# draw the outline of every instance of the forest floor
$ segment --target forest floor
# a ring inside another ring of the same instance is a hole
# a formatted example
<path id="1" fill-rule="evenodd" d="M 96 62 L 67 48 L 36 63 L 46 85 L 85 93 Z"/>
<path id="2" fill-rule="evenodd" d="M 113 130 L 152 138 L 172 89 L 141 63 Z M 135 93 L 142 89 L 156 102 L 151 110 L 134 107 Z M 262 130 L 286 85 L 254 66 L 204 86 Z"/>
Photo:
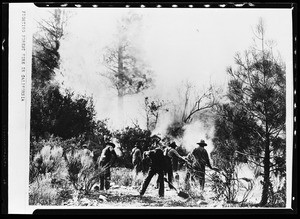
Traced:
<path id="1" fill-rule="evenodd" d="M 213 201 L 211 195 L 209 191 L 204 192 L 206 196 L 206 198 L 199 196 L 184 198 L 179 196 L 175 190 L 167 188 L 165 190 L 165 195 L 162 199 L 158 195 L 158 190 L 151 184 L 147 189 L 146 193 L 140 197 L 138 188 L 121 186 L 122 187 L 113 187 L 106 191 L 95 191 L 88 195 L 82 195 L 76 199 L 71 199 L 64 203 L 64 205 L 75 206 L 100 206 L 105 208 L 118 207 L 134 208 L 141 207 L 141 208 L 146 207 L 197 207 L 201 206 L 206 207 L 222 207 L 222 203 L 218 201 Z"/>
<path id="2" fill-rule="evenodd" d="M 174 183 L 174 185 L 177 190 L 169 188 L 168 184 L 165 181 L 165 194 L 163 198 L 160 198 L 158 194 L 158 190 L 155 186 L 157 176 L 153 177 L 144 195 L 140 197 L 139 192 L 141 183 L 145 177 L 145 175 L 140 174 L 137 180 L 136 179 L 138 186 L 133 186 L 131 182 L 126 186 L 116 183 L 118 180 L 114 176 L 112 171 L 112 180 L 110 189 L 105 191 L 94 190 L 89 194 L 74 194 L 72 199 L 67 200 L 61 205 L 68 206 L 88 206 L 106 208 L 146 208 L 144 207 L 157 208 L 164 207 L 171 208 L 171 207 L 182 208 L 190 207 L 197 208 L 221 208 L 228 207 L 233 208 L 240 207 L 240 204 L 236 203 L 237 204 L 231 203 L 229 204 L 223 201 L 213 199 L 216 196 L 211 189 L 211 182 L 207 180 L 204 191 L 201 191 L 196 188 L 187 192 L 188 198 L 181 197 L 178 193 L 182 187 L 179 181 Z M 245 207 L 250 207 L 254 204 L 249 204 Z M 123 181 L 125 180 L 125 176 L 121 177 Z M 185 173 L 181 172 L 182 176 Z"/>

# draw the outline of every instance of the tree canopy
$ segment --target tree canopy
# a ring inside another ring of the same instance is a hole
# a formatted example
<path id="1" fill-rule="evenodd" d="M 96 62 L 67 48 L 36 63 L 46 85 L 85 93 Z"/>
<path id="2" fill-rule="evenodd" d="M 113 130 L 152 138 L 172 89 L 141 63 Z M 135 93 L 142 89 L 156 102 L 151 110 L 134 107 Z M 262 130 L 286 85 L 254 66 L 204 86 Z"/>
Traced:
<path id="1" fill-rule="evenodd" d="M 276 160 L 279 156 L 285 159 L 285 145 L 283 139 L 285 139 L 285 121 L 286 117 L 285 100 L 285 65 L 278 59 L 274 55 L 272 49 L 265 39 L 265 27 L 261 19 L 257 26 L 256 33 L 256 37 L 261 43 L 245 51 L 243 56 L 238 52 L 235 57 L 236 68 L 229 67 L 227 71 L 231 78 L 228 85 L 228 97 L 237 112 L 244 114 L 238 118 L 247 118 L 248 122 L 246 124 L 242 121 L 237 120 L 236 123 L 240 124 L 241 132 L 244 124 L 249 127 L 245 131 L 246 135 L 242 136 L 243 141 L 247 142 L 247 136 L 255 136 L 255 138 L 243 145 L 242 151 L 248 158 L 248 159 L 255 156 L 257 165 L 263 168 L 263 189 L 261 203 L 262 206 L 266 205 L 268 200 L 269 190 L 271 187 L 270 174 L 279 169 L 285 172 L 281 161 L 280 165 Z"/>

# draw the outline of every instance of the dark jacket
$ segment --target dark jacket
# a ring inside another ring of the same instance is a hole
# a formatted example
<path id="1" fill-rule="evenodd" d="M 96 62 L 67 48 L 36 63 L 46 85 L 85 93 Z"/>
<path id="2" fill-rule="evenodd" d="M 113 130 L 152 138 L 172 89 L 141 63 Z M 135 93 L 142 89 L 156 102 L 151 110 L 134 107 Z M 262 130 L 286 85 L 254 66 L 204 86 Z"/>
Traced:
<path id="1" fill-rule="evenodd" d="M 145 155 L 149 157 L 150 159 L 150 167 L 152 170 L 159 171 L 163 171 L 164 165 L 164 157 L 163 150 L 159 149 L 161 148 L 157 148 L 146 152 Z"/>
<path id="2" fill-rule="evenodd" d="M 99 161 L 101 166 L 108 164 L 112 165 L 117 157 L 116 153 L 113 147 L 108 145 L 109 146 L 107 146 L 102 150 L 101 155 Z"/>
<path id="3" fill-rule="evenodd" d="M 173 148 L 168 146 L 168 148 L 167 146 L 164 152 L 165 156 L 167 156 L 172 159 L 173 158 L 178 158 L 182 160 L 184 160 L 184 158 L 180 155 L 179 154 L 177 150 Z"/>
<path id="4" fill-rule="evenodd" d="M 140 149 L 136 147 L 132 150 L 131 154 L 132 160 L 132 164 L 135 165 L 141 163 L 142 159 L 142 154 Z"/>
<path id="5" fill-rule="evenodd" d="M 193 150 L 192 154 L 194 157 L 195 158 L 192 162 L 194 167 L 199 170 L 204 171 L 205 171 L 205 166 L 209 166 L 207 167 L 212 168 L 211 163 L 210 165 L 209 157 L 207 152 L 204 148 L 199 146 Z"/>

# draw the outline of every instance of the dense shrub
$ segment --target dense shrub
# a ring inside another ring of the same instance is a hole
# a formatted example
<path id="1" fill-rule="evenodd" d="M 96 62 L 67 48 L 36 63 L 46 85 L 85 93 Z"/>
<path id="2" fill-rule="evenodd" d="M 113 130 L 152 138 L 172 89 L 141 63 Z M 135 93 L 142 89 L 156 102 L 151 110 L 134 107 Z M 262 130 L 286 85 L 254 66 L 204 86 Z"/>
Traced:
<path id="1" fill-rule="evenodd" d="M 80 172 L 82 168 L 82 164 L 80 158 L 79 153 L 75 153 L 74 155 L 69 155 L 67 158 L 67 164 L 68 178 L 70 182 L 71 182 L 75 189 L 79 189 L 78 181 L 79 179 L 79 172 Z"/>
<path id="2" fill-rule="evenodd" d="M 37 180 L 30 184 L 29 189 L 29 204 L 32 205 L 60 205 L 61 203 L 60 199 L 59 198 L 59 190 L 52 185 L 51 182 L 51 176 L 50 178 L 48 174 L 45 176 L 41 176 L 39 180 Z"/>
<path id="3" fill-rule="evenodd" d="M 212 190 L 215 194 L 214 200 L 223 200 L 228 203 L 240 203 L 242 204 L 248 201 L 249 196 L 253 189 L 254 184 L 254 180 L 244 177 L 239 177 L 238 171 L 237 168 L 233 168 L 226 172 L 224 170 L 217 173 L 216 172 L 211 174 L 212 187 Z"/>
<path id="4" fill-rule="evenodd" d="M 47 174 L 48 172 L 55 181 L 58 181 L 65 180 L 67 175 L 66 166 L 66 164 L 63 155 L 63 150 L 58 140 L 56 139 L 51 139 L 48 141 L 43 141 L 37 144 L 45 143 L 44 144 L 44 145 L 39 152 L 36 153 L 33 159 L 30 164 L 30 182 L 32 182 L 37 179 L 38 176 Z"/>
<path id="5" fill-rule="evenodd" d="M 31 120 L 31 138 L 33 139 L 46 138 L 48 134 L 58 136 L 64 139 L 68 139 L 73 137 L 77 137 L 83 134 L 92 133 L 95 123 L 95 113 L 93 99 L 90 97 L 83 95 L 75 95 L 73 91 L 66 90 L 62 92 L 60 86 L 52 82 L 44 86 L 33 87 L 32 91 Z"/>
<path id="6" fill-rule="evenodd" d="M 152 133 L 148 130 L 141 129 L 138 125 L 134 127 L 127 127 L 121 130 L 117 130 L 114 134 L 114 136 L 118 141 L 120 144 L 123 156 L 122 157 L 118 159 L 117 164 L 119 166 L 127 167 L 128 168 L 132 168 L 132 166 L 130 154 L 134 146 L 137 142 L 141 145 L 142 151 L 143 152 L 144 150 L 148 150 L 152 143 L 151 134 Z"/>
<path id="7" fill-rule="evenodd" d="M 277 183 L 273 182 L 274 186 L 270 187 L 269 201 L 268 205 L 274 207 L 286 207 L 286 180 L 283 180 L 279 179 Z M 271 181 L 273 177 L 273 179 L 276 179 L 276 176 L 272 176 Z"/>
<path id="8" fill-rule="evenodd" d="M 67 154 L 67 164 L 68 178 L 76 190 L 83 190 L 86 194 L 90 193 L 94 185 L 99 182 L 101 174 L 103 174 L 105 170 L 105 167 L 102 167 L 96 166 L 92 156 L 92 154 L 88 153 L 87 154 L 85 150 L 79 150 L 72 154 L 71 153 Z"/>

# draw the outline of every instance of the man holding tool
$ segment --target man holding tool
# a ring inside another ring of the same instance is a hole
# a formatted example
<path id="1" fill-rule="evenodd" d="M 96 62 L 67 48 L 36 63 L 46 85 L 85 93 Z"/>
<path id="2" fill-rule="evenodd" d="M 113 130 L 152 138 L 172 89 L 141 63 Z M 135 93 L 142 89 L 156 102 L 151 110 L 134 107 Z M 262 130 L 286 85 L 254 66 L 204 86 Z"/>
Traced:
<path id="1" fill-rule="evenodd" d="M 192 151 L 188 156 L 187 158 L 189 162 L 186 164 L 188 165 L 187 172 L 185 180 L 186 184 L 188 184 L 189 180 L 192 175 L 199 179 L 200 187 L 202 191 L 204 189 L 205 179 L 205 166 L 207 166 L 211 169 L 216 171 L 220 171 L 218 169 L 211 166 L 208 154 L 205 148 L 203 147 L 207 146 L 207 145 L 204 140 L 202 140 L 196 144 L 200 145 Z"/>

